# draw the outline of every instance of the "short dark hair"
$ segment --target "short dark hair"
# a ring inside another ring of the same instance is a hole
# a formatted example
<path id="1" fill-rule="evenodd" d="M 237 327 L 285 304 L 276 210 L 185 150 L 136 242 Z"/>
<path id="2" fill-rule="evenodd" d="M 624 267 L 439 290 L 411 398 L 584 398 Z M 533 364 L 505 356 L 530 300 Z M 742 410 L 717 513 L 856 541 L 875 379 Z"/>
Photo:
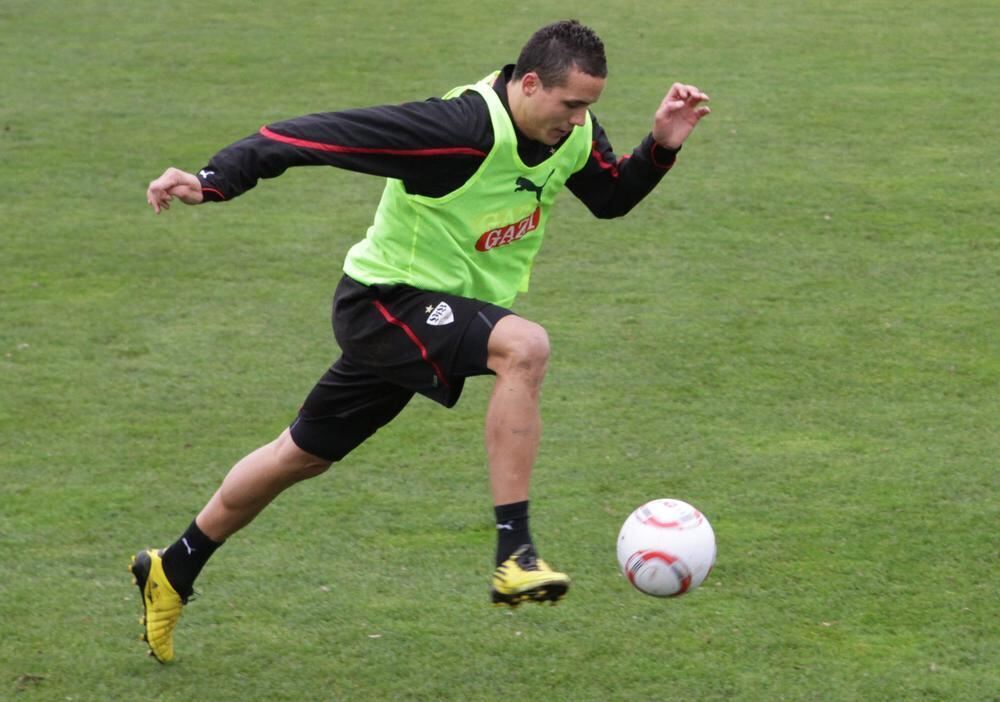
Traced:
<path id="1" fill-rule="evenodd" d="M 531 71 L 537 73 L 543 85 L 551 87 L 565 85 L 570 72 L 574 67 L 586 74 L 600 78 L 607 77 L 607 65 L 603 43 L 594 31 L 575 20 L 563 20 L 545 26 L 536 31 L 522 49 L 514 70 L 513 79 L 518 80 Z"/>

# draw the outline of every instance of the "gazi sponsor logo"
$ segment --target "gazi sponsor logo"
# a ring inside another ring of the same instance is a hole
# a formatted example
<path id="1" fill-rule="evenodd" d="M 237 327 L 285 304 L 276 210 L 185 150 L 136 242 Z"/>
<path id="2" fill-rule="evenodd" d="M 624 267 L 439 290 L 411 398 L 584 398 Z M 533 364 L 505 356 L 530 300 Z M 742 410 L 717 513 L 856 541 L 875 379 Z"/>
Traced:
<path id="1" fill-rule="evenodd" d="M 537 228 L 540 220 L 541 210 L 539 206 L 530 215 L 514 223 L 494 228 L 484 232 L 477 242 L 475 248 L 479 251 L 484 252 L 516 242 Z"/>

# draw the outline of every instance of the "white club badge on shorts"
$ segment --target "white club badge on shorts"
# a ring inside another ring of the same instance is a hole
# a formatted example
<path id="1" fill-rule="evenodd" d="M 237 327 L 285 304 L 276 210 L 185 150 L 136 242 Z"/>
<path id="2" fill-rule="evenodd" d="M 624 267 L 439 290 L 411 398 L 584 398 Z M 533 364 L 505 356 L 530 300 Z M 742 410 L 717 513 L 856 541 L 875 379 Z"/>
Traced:
<path id="1" fill-rule="evenodd" d="M 427 324 L 433 326 L 440 326 L 449 324 L 454 321 L 454 316 L 452 308 L 445 302 L 441 302 L 433 310 L 427 320 Z"/>

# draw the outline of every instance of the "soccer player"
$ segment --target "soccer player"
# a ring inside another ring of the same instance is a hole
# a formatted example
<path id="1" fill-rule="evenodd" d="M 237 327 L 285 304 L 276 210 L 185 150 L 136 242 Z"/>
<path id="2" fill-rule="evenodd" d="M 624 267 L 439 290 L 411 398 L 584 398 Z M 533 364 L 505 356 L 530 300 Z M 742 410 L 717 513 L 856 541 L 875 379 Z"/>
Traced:
<path id="1" fill-rule="evenodd" d="M 517 293 L 525 290 L 556 194 L 566 187 L 599 218 L 621 217 L 647 195 L 673 165 L 679 149 L 708 109 L 708 96 L 692 85 L 674 83 L 655 112 L 651 132 L 628 157 L 616 159 L 607 136 L 590 109 L 604 91 L 607 69 L 603 44 L 592 30 L 571 19 L 542 27 L 526 42 L 517 61 L 478 82 L 454 89 L 442 99 L 310 115 L 266 126 L 217 153 L 197 175 L 171 167 L 148 185 L 147 201 L 157 214 L 177 199 L 189 205 L 230 200 L 293 166 L 326 165 L 386 177 L 387 183 L 368 234 L 348 251 L 333 303 L 333 329 L 342 355 L 319 380 L 291 424 L 276 439 L 239 460 L 182 535 L 167 548 L 141 550 L 130 565 L 144 602 L 145 641 L 160 663 L 173 659 L 173 632 L 199 573 L 213 552 L 289 486 L 323 472 L 393 419 L 417 392 L 449 408 L 458 401 L 466 377 L 489 374 L 496 376 L 485 420 L 485 442 L 498 537 L 492 581 L 492 602 L 516 607 L 521 601 L 556 602 L 566 594 L 570 580 L 539 559 L 529 531 L 529 481 L 541 437 L 539 398 L 550 350 L 545 329 L 510 310 Z"/>

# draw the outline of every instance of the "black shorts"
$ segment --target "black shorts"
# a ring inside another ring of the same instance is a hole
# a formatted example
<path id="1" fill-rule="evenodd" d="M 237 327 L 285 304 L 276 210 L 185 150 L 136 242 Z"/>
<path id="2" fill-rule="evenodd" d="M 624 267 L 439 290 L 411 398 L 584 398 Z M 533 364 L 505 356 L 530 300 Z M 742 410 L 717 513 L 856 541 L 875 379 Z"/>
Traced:
<path id="1" fill-rule="evenodd" d="M 333 301 L 333 329 L 342 354 L 311 391 L 290 428 L 293 440 L 302 450 L 332 461 L 338 461 L 395 417 L 417 392 L 448 407 L 456 405 L 467 377 L 492 373 L 486 366 L 490 333 L 497 322 L 512 311 L 479 300 L 421 290 L 405 285 L 364 285 L 344 275 L 337 289 Z"/>

